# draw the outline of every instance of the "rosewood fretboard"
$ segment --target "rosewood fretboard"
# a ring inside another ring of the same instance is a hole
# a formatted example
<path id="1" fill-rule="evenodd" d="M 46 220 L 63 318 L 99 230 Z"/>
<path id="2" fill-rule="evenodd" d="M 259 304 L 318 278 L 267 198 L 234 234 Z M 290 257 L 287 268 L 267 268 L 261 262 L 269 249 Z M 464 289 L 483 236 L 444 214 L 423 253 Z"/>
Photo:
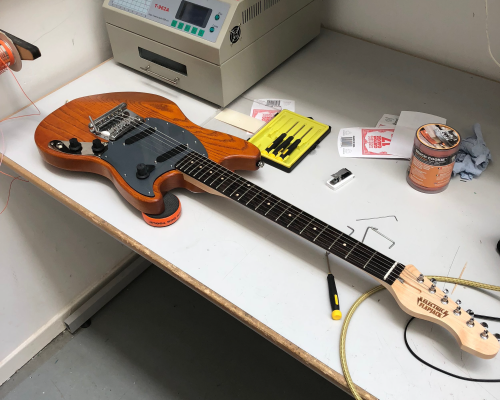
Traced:
<path id="1" fill-rule="evenodd" d="M 205 157 L 195 152 L 191 152 L 176 164 L 176 169 L 225 196 L 239 203 L 292 232 L 345 260 L 375 277 L 391 285 L 399 276 L 405 267 L 401 264 L 380 253 L 280 198 Z"/>

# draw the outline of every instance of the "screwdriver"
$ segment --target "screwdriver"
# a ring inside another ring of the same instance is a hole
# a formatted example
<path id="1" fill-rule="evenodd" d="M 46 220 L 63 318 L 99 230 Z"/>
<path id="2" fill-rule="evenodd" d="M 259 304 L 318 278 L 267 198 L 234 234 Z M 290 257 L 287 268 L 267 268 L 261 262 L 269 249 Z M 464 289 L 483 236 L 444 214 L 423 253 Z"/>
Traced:
<path id="1" fill-rule="evenodd" d="M 295 140 L 286 150 L 282 152 L 280 156 L 283 160 L 290 156 L 291 154 L 297 147 L 300 144 L 301 140 L 313 129 L 312 127 L 300 138 Z"/>
<path id="2" fill-rule="evenodd" d="M 290 144 L 293 139 L 305 126 L 305 123 L 300 129 L 291 136 L 289 136 L 281 143 L 273 150 L 275 151 L 273 151 L 275 155 L 278 155 L 278 153 L 286 149 Z"/>
<path id="3" fill-rule="evenodd" d="M 342 318 L 342 314 L 339 308 L 339 303 L 337 291 L 334 277 L 331 271 L 329 259 L 329 252 L 326 252 L 326 255 L 329 273 L 327 277 L 330 301 L 332 309 L 332 319 L 336 320 L 340 320 Z"/>
<path id="4" fill-rule="evenodd" d="M 297 125 L 298 121 L 285 133 L 282 133 L 279 137 L 275 139 L 271 145 L 267 148 L 264 150 L 268 153 L 277 147 L 286 137 L 288 133 L 289 132 Z"/>

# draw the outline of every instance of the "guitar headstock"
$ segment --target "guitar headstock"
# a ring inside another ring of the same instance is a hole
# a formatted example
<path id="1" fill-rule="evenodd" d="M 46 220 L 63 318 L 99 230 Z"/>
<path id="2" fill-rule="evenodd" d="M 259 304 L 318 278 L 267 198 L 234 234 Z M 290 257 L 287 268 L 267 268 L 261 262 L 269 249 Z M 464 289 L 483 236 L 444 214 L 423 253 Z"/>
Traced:
<path id="1" fill-rule="evenodd" d="M 448 298 L 448 294 L 439 289 L 435 284 L 425 277 L 413 265 L 408 265 L 401 274 L 402 281 L 396 280 L 388 289 L 393 295 L 402 309 L 412 316 L 434 322 L 446 328 L 457 340 L 461 349 L 481 358 L 489 359 L 494 357 L 500 349 L 500 335 L 489 332 L 485 323 L 480 323 L 474 319 L 474 313 L 470 314 L 462 308 L 460 300 L 454 301 Z"/>

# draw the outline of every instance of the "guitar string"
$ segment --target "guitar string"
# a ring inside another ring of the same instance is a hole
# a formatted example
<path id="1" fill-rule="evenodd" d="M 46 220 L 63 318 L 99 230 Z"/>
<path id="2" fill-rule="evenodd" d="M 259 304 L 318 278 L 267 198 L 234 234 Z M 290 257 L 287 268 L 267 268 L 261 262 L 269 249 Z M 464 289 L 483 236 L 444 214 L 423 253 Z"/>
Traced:
<path id="1" fill-rule="evenodd" d="M 155 130 L 152 135 L 148 135 L 146 132 L 142 132 L 142 137 L 140 132 L 132 137 L 145 138 L 149 136 L 153 139 L 154 139 L 167 146 L 167 149 L 172 146 L 168 143 L 164 142 L 159 139 L 154 137 L 154 132 L 158 132 L 164 136 L 166 140 L 167 140 L 173 143 L 174 142 L 184 145 L 183 143 L 179 142 L 176 140 L 167 135 L 166 135 L 162 132 L 155 129 Z M 229 186 L 228 187 L 237 182 L 239 183 L 238 180 L 242 180 L 244 185 L 245 182 L 248 182 L 238 175 L 233 173 L 233 172 L 226 169 L 227 172 L 224 172 L 223 175 L 224 176 L 228 173 L 233 174 L 234 177 L 236 177 L 236 180 L 231 182 L 231 180 Z M 383 254 L 379 253 L 372 249 L 369 249 L 374 251 L 371 255 L 363 251 L 358 249 L 359 252 L 365 255 L 369 255 L 372 259 L 377 253 L 381 258 L 389 259 L 390 261 L 391 259 Z M 190 149 L 191 151 L 186 154 L 191 154 L 194 156 L 198 157 L 197 161 L 199 161 L 201 156 L 202 162 L 204 162 L 210 159 L 203 156 L 194 150 Z M 384 276 L 384 272 L 387 272 L 387 268 L 392 265 L 394 264 L 393 260 L 389 262 L 387 266 L 380 263 L 377 263 L 378 265 L 383 267 L 385 271 L 383 271 L 379 268 L 376 270 L 383 276 Z M 333 239 L 333 237 L 328 234 L 326 228 L 328 228 L 332 229 L 332 227 L 327 224 L 326 224 L 321 221 L 326 226 L 322 227 L 325 232 L 322 233 L 322 235 L 328 237 L 329 239 Z M 389 276 L 393 277 L 392 276 L 393 274 L 397 276 L 399 272 L 399 274 L 403 271 L 398 271 L 394 270 Z M 278 197 L 269 192 L 269 197 L 268 195 L 266 199 L 268 199 L 273 196 Z M 359 257 L 354 258 L 359 262 L 360 261 L 364 262 L 365 260 L 360 259 Z M 142 123 L 142 124 L 151 128 L 153 128 L 152 126 L 146 123 Z M 335 248 L 343 250 L 346 250 L 340 246 L 335 246 Z M 177 151 L 178 154 L 186 152 L 188 150 L 183 150 L 185 151 Z M 350 242 L 350 241 L 347 236 L 344 241 L 345 242 Z M 357 242 L 353 247 L 357 246 L 360 242 L 355 240 L 355 242 Z M 296 207 L 290 204 L 285 211 L 291 207 Z M 223 167 L 218 164 L 214 163 L 218 168 Z M 338 234 L 337 233 L 337 237 L 335 237 L 336 241 L 340 238 Z M 137 121 L 137 125 L 131 125 L 136 127 L 140 125 L 139 121 L 138 123 Z M 314 217 L 313 220 L 307 222 L 310 224 L 314 221 Z M 341 237 L 344 233 L 339 231 Z M 188 173 L 189 168 L 187 168 L 185 173 Z M 352 258 L 356 255 L 354 254 L 350 257 Z M 249 191 L 255 188 L 251 188 L 251 189 L 247 191 L 248 193 Z M 307 219 L 301 218 L 303 220 L 307 221 Z M 349 254 L 344 258 L 346 259 L 350 254 Z M 119 119 L 116 117 L 112 118 L 115 119 Z M 155 148 L 152 150 L 157 151 Z M 278 198 L 280 202 L 282 200 Z M 253 185 L 254 187 L 258 185 Z M 122 120 L 124 119 L 126 118 L 122 118 Z M 205 165 L 202 167 L 206 167 Z M 207 174 L 205 173 L 201 175 Z M 303 211 L 301 210 L 299 209 L 299 211 Z M 333 247 L 333 245 L 329 247 Z M 383 260 L 384 262 L 387 260 Z M 400 269 L 401 267 L 397 268 Z M 262 199 L 262 197 L 259 198 Z M 352 245 L 352 243 L 349 244 Z M 197 156 L 199 155 L 200 157 Z M 253 196 L 256 197 L 258 196 Z M 318 223 L 320 222 L 319 220 Z"/>
<path id="2" fill-rule="evenodd" d="M 140 132 L 132 137 L 138 137 L 141 142 L 143 138 L 147 138 L 148 136 L 152 138 L 165 145 L 166 145 L 166 148 L 171 147 L 170 143 L 163 142 L 163 141 L 155 137 L 154 134 L 158 131 L 164 138 L 172 143 L 176 142 L 184 146 L 184 144 L 174 139 L 146 123 L 144 121 L 142 124 L 150 128 L 155 129 L 153 134 L 147 134 L 147 132 L 142 132 L 142 137 Z M 236 177 L 236 180 L 230 181 L 230 184 L 226 188 L 226 189 L 235 183 L 239 180 L 243 180 L 243 184 L 247 181 L 240 177 L 239 175 L 235 174 L 231 171 L 227 170 L 227 172 L 224 172 L 223 175 L 224 176 L 229 173 L 231 177 Z M 197 157 L 198 157 L 197 161 L 201 159 L 204 163 L 208 159 L 200 154 L 194 150 L 190 149 L 191 150 L 188 154 L 192 154 Z M 377 268 L 377 272 L 380 272 L 381 275 L 384 276 L 383 272 L 386 272 L 389 265 L 393 265 L 392 261 L 389 261 L 389 264 L 386 266 L 381 263 L 377 263 L 378 265 L 384 267 L 384 271 L 381 272 L 381 268 Z M 372 249 L 369 250 L 373 250 L 373 254 L 369 257 L 373 258 L 377 254 L 383 259 L 387 259 L 392 260 L 386 256 Z M 327 223 L 323 228 L 324 232 L 320 233 L 331 239 L 333 238 L 327 233 L 327 228 L 331 228 Z M 395 269 L 388 275 L 392 277 L 393 273 L 396 277 L 403 271 L 399 271 L 400 267 L 398 265 L 398 269 Z M 354 241 L 358 243 L 356 243 L 351 251 L 343 258 L 347 259 L 347 257 L 351 255 L 351 252 L 354 252 L 355 248 L 359 243 L 359 241 Z M 132 121 L 132 127 L 137 128 L 141 123 Z M 359 258 L 354 256 L 357 254 L 352 254 L 351 258 L 355 258 L 358 261 L 366 261 Z M 339 237 L 337 233 L 337 239 L 336 237 L 334 244 L 344 233 L 339 231 L 340 235 Z M 268 199 L 271 197 L 277 197 L 270 192 L 266 199 Z M 335 246 L 336 249 L 346 250 L 340 246 Z M 351 242 L 347 236 L 343 242 Z M 363 251 L 358 249 L 361 254 L 367 255 L 367 253 Z M 187 151 L 186 150 L 182 151 L 177 151 L 178 155 Z M 313 218 L 310 222 L 309 220 L 308 225 L 313 223 L 313 221 L 317 218 Z M 285 211 L 292 207 L 296 207 L 290 204 Z M 218 164 L 214 163 L 218 168 L 223 167 Z M 189 168 L 187 168 L 185 172 L 189 174 Z M 120 118 L 116 116 L 111 119 L 111 120 Z M 254 188 L 250 188 L 247 192 L 249 192 Z M 282 200 L 278 198 L 279 200 L 277 204 L 273 208 Z M 203 166 L 200 167 L 206 167 L 204 164 Z M 123 121 L 126 118 L 122 118 Z M 137 124 L 134 126 L 134 122 Z M 333 247 L 333 243 L 330 247 Z M 156 151 L 155 147 L 153 150 Z M 144 144 L 148 142 L 143 142 Z M 259 192 L 263 191 L 261 189 Z M 305 218 L 300 218 L 303 220 Z M 319 237 L 321 235 L 318 235 L 318 239 Z M 322 221 L 320 222 L 325 224 Z M 349 244 L 352 246 L 352 243 Z M 371 260 L 370 258 L 368 262 Z M 387 260 L 383 260 L 384 262 Z M 202 176 L 206 173 L 205 172 Z M 258 196 L 253 196 L 256 197 Z"/>
<path id="3" fill-rule="evenodd" d="M 238 180 L 232 182 L 228 187 L 238 181 L 239 178 L 243 180 L 243 184 L 244 183 L 248 181 L 246 180 L 223 166 L 214 162 L 196 151 L 191 149 L 189 149 L 190 151 L 185 155 L 192 155 L 198 157 L 197 161 L 204 162 L 208 161 L 209 160 L 213 163 L 215 167 L 220 168 L 227 171 L 228 172 L 223 172 L 223 176 L 227 173 L 232 174 L 229 176 L 235 176 Z M 146 123 L 142 123 L 145 125 L 151 128 L 155 129 L 155 132 L 158 132 L 168 140 L 172 143 L 178 142 L 177 143 L 184 146 L 184 144 L 174 139 L 162 132 L 156 129 L 150 125 Z M 144 136 L 139 139 L 140 142 L 142 142 L 142 139 L 147 137 L 150 136 L 154 139 L 158 140 L 159 142 L 164 144 L 167 148 L 172 146 L 172 144 L 167 143 L 155 138 L 154 135 L 148 135 L 144 133 Z M 415 275 L 414 275 L 408 271 L 403 267 L 403 270 L 399 272 L 399 276 L 401 276 L 404 272 L 405 276 L 410 276 L 414 279 L 416 279 Z M 380 256 L 388 259 L 391 260 L 391 259 L 383 254 L 371 249 L 374 253 L 372 254 L 372 258 L 377 254 Z M 351 239 L 355 241 L 356 242 L 354 246 L 356 246 L 360 243 L 363 243 L 358 241 L 355 239 L 349 237 L 351 236 L 346 236 L 345 241 L 349 241 Z M 375 269 L 379 271 L 386 272 L 386 266 L 380 263 L 375 263 L 379 266 L 382 266 L 384 269 L 384 271 L 380 270 L 380 267 Z M 327 226 L 322 229 L 326 230 L 326 228 L 332 228 L 340 232 L 340 236 L 344 235 L 344 233 L 334 228 L 327 224 L 324 224 Z M 437 292 L 433 294 L 434 296 L 441 299 L 440 294 L 439 296 Z M 301 210 L 289 203 L 290 205 L 285 211 L 289 208 L 292 207 L 297 208 L 300 212 Z M 394 271 L 388 276 L 392 276 L 392 274 L 396 275 L 396 279 L 398 275 Z M 181 152 L 177 151 L 179 155 L 180 154 L 186 152 L 186 150 L 185 150 Z M 269 195 L 268 198 L 273 196 L 278 197 L 276 196 L 269 192 L 270 196 Z M 257 185 L 252 184 L 253 186 L 251 190 L 257 186 L 258 187 Z M 335 248 L 339 248 L 343 250 L 342 247 L 335 246 Z M 332 239 L 332 237 L 328 235 L 328 239 Z M 430 286 L 424 286 L 429 290 Z M 367 253 L 365 252 L 361 252 L 365 255 L 367 255 Z M 156 150 L 153 146 L 152 150 L 156 151 Z M 396 267 L 400 268 L 399 266 L 399 262 Z M 137 134 L 133 136 L 138 136 L 141 134 Z M 260 187 L 260 191 L 265 190 L 261 188 Z M 282 201 L 281 200 L 278 196 L 279 201 Z M 337 241 L 340 237 L 339 237 L 335 240 Z M 310 223 L 315 219 L 315 217 L 313 220 L 308 223 Z M 360 259 L 356 257 L 358 261 Z M 369 246 L 364 245 L 368 248 Z M 349 244 L 352 246 L 352 243 Z M 320 221 L 323 223 L 325 222 Z M 332 246 L 329 247 L 333 247 L 333 244 Z M 341 258 L 343 257 L 338 257 Z"/>
<path id="4" fill-rule="evenodd" d="M 336 229 L 325 223 L 321 221 L 317 221 L 326 225 L 322 229 L 326 232 L 320 233 L 325 237 L 331 240 L 331 239 L 335 238 L 336 242 L 344 233 L 340 231 L 339 232 L 336 237 L 333 237 L 328 233 L 327 228 L 332 229 Z M 233 181 L 229 181 L 230 183 L 228 187 L 237 182 L 239 183 L 238 180 L 242 180 L 244 185 L 244 183 L 248 182 L 238 175 L 233 173 L 232 171 L 226 169 L 218 164 L 214 163 L 214 166 L 220 167 L 224 168 L 227 172 L 224 172 L 222 176 L 224 176 L 228 173 L 233 175 L 237 180 Z M 143 132 L 141 137 L 141 132 L 132 137 L 145 138 L 150 137 L 153 139 L 155 139 L 166 146 L 167 149 L 172 146 L 168 143 L 166 143 L 154 137 L 154 135 L 149 135 Z M 387 271 L 389 266 L 393 266 L 394 262 L 393 260 L 389 262 L 387 266 L 379 262 L 376 262 L 377 265 L 383 267 L 383 270 L 379 268 L 376 269 L 376 272 L 378 272 L 383 276 Z M 381 258 L 391 260 L 391 259 L 383 254 L 371 249 L 374 252 L 371 254 L 368 253 L 359 249 L 357 251 L 366 256 L 370 256 L 370 258 L 374 258 L 377 253 Z M 190 149 L 191 151 L 187 153 L 187 155 L 191 154 L 194 156 L 198 157 L 197 161 L 200 161 L 200 156 L 203 162 L 205 162 L 209 159 L 196 152 L 195 150 Z M 365 260 L 355 256 L 354 249 L 355 246 L 359 245 L 360 242 L 354 239 L 355 243 L 353 247 L 353 255 L 348 254 L 345 259 L 349 256 L 354 259 L 358 261 L 362 261 L 361 264 L 363 264 Z M 179 142 L 172 138 L 167 135 L 164 135 L 161 131 L 155 130 L 155 132 L 159 132 L 165 136 L 165 139 L 169 140 L 170 142 L 174 141 L 180 144 L 184 145 L 183 143 Z M 340 250 L 346 250 L 341 245 L 335 246 L 331 245 L 330 248 L 333 247 Z M 352 246 L 351 239 L 346 235 L 344 242 L 348 242 Z M 397 278 L 398 273 L 395 269 L 389 276 L 393 277 L 394 274 Z M 314 219 L 310 221 L 306 220 L 308 219 L 300 218 L 310 224 L 317 218 L 312 218 Z M 269 192 L 268 191 L 269 195 L 265 198 L 269 199 L 271 196 L 278 197 L 276 196 Z M 284 210 L 286 211 L 292 207 L 297 208 L 291 204 Z M 257 185 L 251 184 L 254 186 L 249 190 L 247 192 L 254 190 Z M 188 150 L 182 151 L 177 151 L 178 154 L 184 153 Z M 157 151 L 157 149 L 149 147 L 152 151 Z M 146 123 L 142 124 L 150 127 L 152 126 Z M 140 123 L 137 123 L 136 127 L 140 125 Z M 187 168 L 186 173 L 188 173 L 189 168 Z M 260 192 L 264 190 L 261 188 Z M 303 210 L 297 209 L 301 212 Z M 259 196 L 260 199 L 264 198 Z M 282 200 L 278 198 L 280 202 Z M 373 265 L 371 269 L 374 269 Z M 207 173 L 205 172 L 202 176 Z M 382 260 L 385 262 L 387 260 Z M 375 260 L 372 261 L 375 263 Z M 283 209 L 280 210 L 283 211 Z M 398 272 L 401 273 L 401 271 Z"/>

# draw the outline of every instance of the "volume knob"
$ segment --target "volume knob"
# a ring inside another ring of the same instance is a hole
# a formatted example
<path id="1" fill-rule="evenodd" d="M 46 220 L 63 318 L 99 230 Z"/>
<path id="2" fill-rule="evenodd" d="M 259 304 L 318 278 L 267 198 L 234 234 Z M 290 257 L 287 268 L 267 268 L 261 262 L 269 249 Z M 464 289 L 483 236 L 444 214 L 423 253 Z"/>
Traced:
<path id="1" fill-rule="evenodd" d="M 75 152 L 79 152 L 82 150 L 82 146 L 80 142 L 79 142 L 77 138 L 71 138 L 69 141 L 69 145 L 68 147 L 70 151 Z"/>
<path id="2" fill-rule="evenodd" d="M 104 143 L 102 142 L 98 139 L 94 139 L 92 143 L 92 150 L 95 154 L 99 154 L 103 152 L 105 148 Z"/>

